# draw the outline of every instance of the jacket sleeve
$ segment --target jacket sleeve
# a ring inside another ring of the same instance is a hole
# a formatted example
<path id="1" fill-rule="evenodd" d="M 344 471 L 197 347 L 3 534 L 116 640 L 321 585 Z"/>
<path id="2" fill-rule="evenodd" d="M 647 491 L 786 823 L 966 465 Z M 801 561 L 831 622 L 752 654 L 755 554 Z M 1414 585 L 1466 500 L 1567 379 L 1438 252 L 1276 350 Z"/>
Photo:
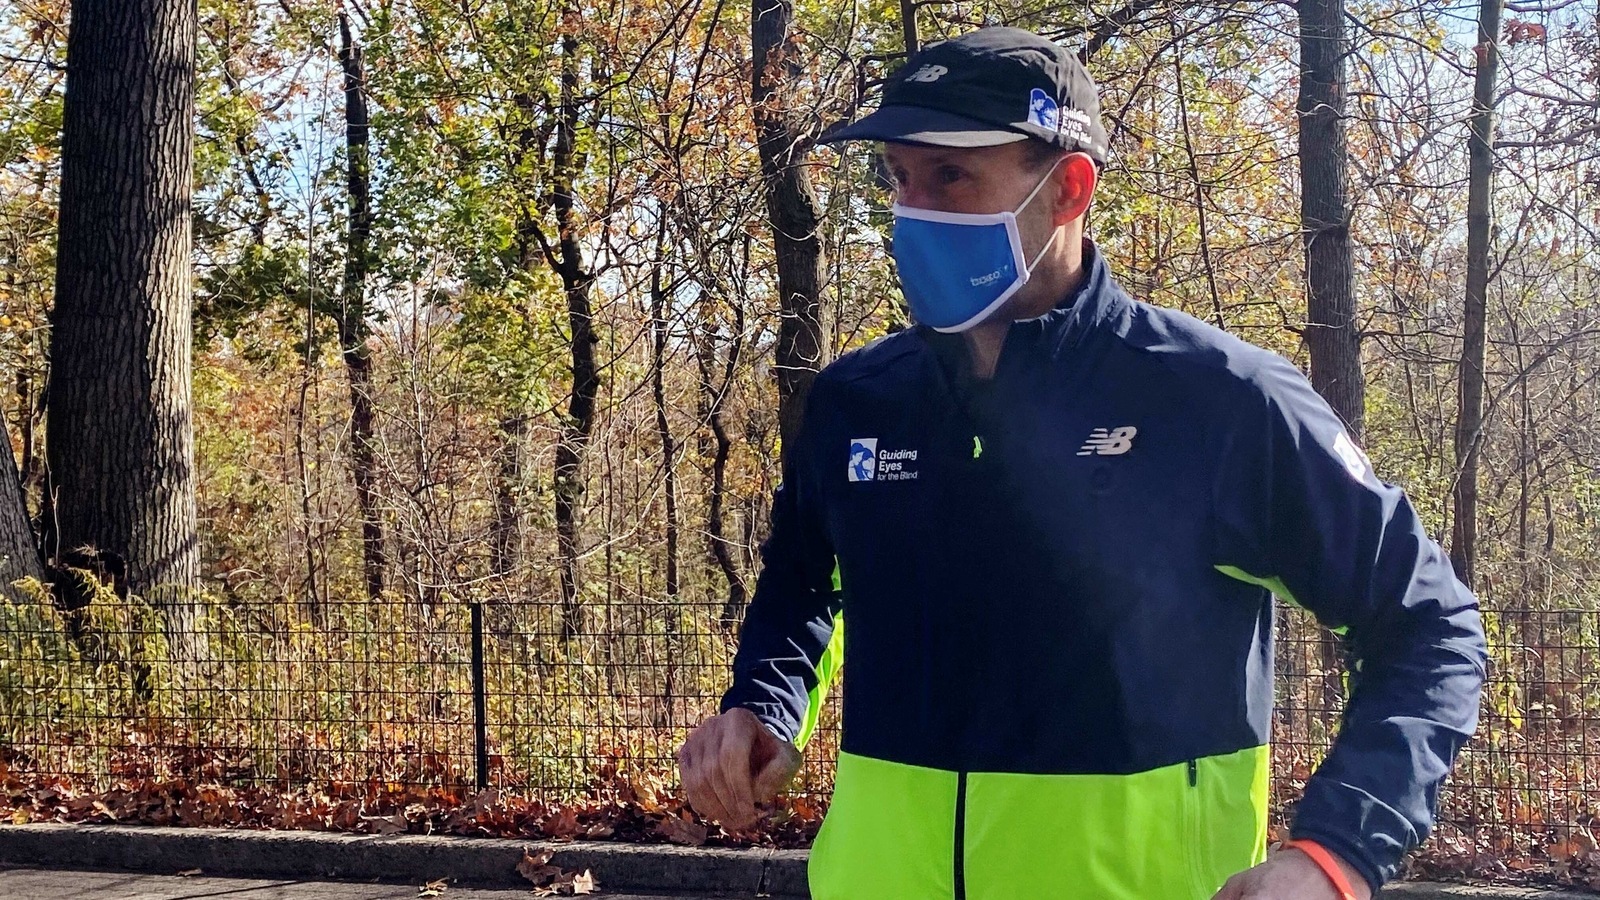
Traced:
<path id="1" fill-rule="evenodd" d="M 786 456 L 783 482 L 774 493 L 769 536 L 761 548 L 763 563 L 752 601 L 748 606 L 733 667 L 733 683 L 722 699 L 722 711 L 741 706 L 753 712 L 778 737 L 802 745 L 810 733 L 808 710 L 820 702 L 829 678 L 838 667 L 839 643 L 832 641 L 842 603 L 835 576 L 835 556 L 824 530 L 814 455 L 813 423 L 819 419 L 818 408 L 826 403 L 824 381 L 820 377 L 814 384 L 806 416 L 797 441 Z M 841 454 L 840 471 L 846 462 Z"/>
<path id="2" fill-rule="evenodd" d="M 1329 628 L 1345 629 L 1355 662 L 1342 727 L 1326 759 L 1307 784 L 1292 830 L 1293 837 L 1317 841 L 1358 868 L 1375 890 L 1397 874 L 1403 854 L 1426 838 L 1433 824 L 1439 790 L 1458 752 L 1476 728 L 1487 659 L 1483 628 L 1475 598 L 1455 576 L 1448 558 L 1429 536 L 1402 490 L 1380 481 L 1335 414 L 1290 363 L 1272 356 L 1249 381 L 1251 388 L 1226 436 L 1227 446 L 1215 485 L 1219 569 L 1272 588 L 1285 600 L 1309 610 Z"/>

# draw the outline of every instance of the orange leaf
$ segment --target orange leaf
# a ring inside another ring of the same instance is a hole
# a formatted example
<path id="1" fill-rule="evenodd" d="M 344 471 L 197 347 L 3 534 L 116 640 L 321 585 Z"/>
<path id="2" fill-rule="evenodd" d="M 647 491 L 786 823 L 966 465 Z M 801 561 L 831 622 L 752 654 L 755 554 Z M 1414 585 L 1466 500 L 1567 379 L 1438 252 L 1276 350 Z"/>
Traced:
<path id="1" fill-rule="evenodd" d="M 675 843 L 691 846 L 701 846 L 707 841 L 708 831 L 706 827 L 684 819 L 678 816 L 668 816 L 657 825 L 656 833 Z"/>
<path id="2" fill-rule="evenodd" d="M 518 873 L 531 882 L 538 884 L 544 881 L 542 870 L 547 867 L 554 853 L 548 849 L 539 851 L 536 855 L 525 848 L 523 859 L 516 866 Z"/>

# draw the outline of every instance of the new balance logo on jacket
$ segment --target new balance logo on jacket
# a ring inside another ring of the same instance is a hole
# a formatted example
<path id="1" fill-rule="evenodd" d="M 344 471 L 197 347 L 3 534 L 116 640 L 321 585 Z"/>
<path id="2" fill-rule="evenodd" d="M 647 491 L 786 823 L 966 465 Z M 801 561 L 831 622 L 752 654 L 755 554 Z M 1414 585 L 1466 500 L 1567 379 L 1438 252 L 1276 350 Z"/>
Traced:
<path id="1" fill-rule="evenodd" d="M 1132 448 L 1132 443 L 1138 432 L 1137 427 L 1127 426 L 1113 429 L 1101 428 L 1094 429 L 1089 438 L 1078 451 L 1077 455 L 1082 456 L 1096 455 L 1113 456 L 1127 454 Z"/>

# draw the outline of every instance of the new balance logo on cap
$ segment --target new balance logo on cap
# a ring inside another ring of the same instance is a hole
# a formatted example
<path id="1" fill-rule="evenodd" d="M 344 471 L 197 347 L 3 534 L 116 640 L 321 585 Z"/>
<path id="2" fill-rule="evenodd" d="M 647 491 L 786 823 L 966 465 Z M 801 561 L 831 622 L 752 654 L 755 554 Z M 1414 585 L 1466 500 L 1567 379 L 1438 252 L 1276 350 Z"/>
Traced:
<path id="1" fill-rule="evenodd" d="M 1131 450 L 1133 441 L 1139 430 L 1132 425 L 1113 429 L 1099 428 L 1094 429 L 1087 441 L 1079 450 L 1077 455 L 1082 456 L 1098 455 L 1105 456 L 1113 456 L 1126 454 Z"/>
<path id="2" fill-rule="evenodd" d="M 907 77 L 905 81 L 913 81 L 926 83 L 935 82 L 949 71 L 947 67 L 940 65 L 924 65 Z"/>

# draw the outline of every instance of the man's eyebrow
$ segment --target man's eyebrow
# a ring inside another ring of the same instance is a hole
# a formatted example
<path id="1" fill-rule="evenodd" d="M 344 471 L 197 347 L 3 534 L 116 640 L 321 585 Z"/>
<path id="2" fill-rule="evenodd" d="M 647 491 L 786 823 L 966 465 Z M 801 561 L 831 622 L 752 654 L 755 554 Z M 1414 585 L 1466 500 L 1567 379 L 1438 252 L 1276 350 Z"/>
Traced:
<path id="1" fill-rule="evenodd" d="M 964 164 L 964 156 L 954 149 L 940 149 L 925 158 L 928 163 L 937 165 L 951 163 Z M 892 165 L 899 161 L 891 150 L 885 148 L 879 152 L 879 156 L 885 164 Z"/>

